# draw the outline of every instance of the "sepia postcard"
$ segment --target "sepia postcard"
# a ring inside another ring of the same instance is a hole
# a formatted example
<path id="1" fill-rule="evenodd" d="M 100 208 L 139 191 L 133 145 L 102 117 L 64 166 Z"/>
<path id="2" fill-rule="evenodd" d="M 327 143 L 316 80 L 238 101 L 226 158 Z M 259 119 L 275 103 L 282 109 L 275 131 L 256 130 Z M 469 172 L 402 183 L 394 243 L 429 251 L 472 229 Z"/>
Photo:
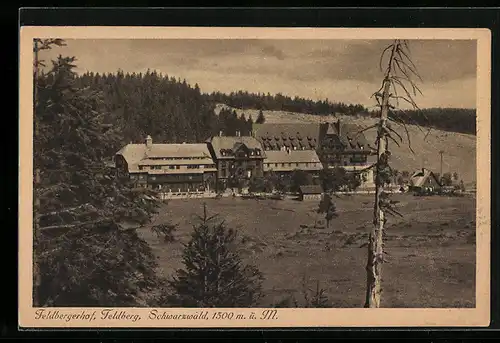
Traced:
<path id="1" fill-rule="evenodd" d="M 133 27 L 24 27 L 20 29 L 19 320 L 20 328 L 264 328 L 321 327 L 456 327 L 489 326 L 490 317 L 490 125 L 491 31 L 484 29 Z"/>

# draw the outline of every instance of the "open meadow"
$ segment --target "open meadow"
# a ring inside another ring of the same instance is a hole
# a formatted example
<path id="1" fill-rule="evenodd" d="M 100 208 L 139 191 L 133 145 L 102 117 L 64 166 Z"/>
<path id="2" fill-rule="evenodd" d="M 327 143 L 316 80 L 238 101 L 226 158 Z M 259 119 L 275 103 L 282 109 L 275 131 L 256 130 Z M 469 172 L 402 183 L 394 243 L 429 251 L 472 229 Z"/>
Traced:
<path id="1" fill-rule="evenodd" d="M 242 253 L 246 261 L 256 265 L 264 275 L 264 297 L 259 305 L 263 307 L 270 307 L 293 295 L 299 305 L 304 301 L 304 289 L 324 288 L 333 307 L 362 307 L 364 302 L 366 279 L 365 267 L 367 254 L 366 247 L 359 248 L 367 239 L 372 223 L 373 196 L 365 195 L 342 196 L 335 199 L 338 216 L 327 229 L 321 217 L 316 212 L 318 201 L 272 200 L 241 199 L 237 198 L 173 200 L 162 206 L 153 223 L 140 231 L 159 259 L 161 274 L 169 277 L 181 266 L 182 244 L 188 241 L 194 225 L 199 221 L 196 216 L 202 214 L 205 201 L 209 215 L 218 213 L 227 226 L 237 230 Z M 475 197 L 417 197 L 407 194 L 397 194 L 392 197 L 401 202 L 397 205 L 403 218 L 389 217 L 387 224 L 386 248 L 388 261 L 383 268 L 383 282 L 382 307 L 475 307 Z M 167 222 L 178 224 L 174 243 L 165 243 L 150 231 L 150 226 Z"/>

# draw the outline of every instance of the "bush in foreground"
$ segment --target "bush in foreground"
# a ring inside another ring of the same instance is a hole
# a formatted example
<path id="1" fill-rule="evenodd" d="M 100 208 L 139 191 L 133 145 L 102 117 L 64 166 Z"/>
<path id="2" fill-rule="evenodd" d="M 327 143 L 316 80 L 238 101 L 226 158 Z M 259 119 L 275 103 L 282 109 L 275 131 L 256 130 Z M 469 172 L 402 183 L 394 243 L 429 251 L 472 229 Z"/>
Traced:
<path id="1" fill-rule="evenodd" d="M 176 275 L 168 283 L 173 292 L 166 299 L 169 305 L 184 307 L 248 307 L 256 305 L 261 296 L 261 286 L 263 279 L 261 272 L 255 267 L 251 265 L 245 265 L 237 250 L 236 242 L 236 231 L 226 228 L 223 222 L 212 223 L 216 216 L 207 217 L 206 205 L 204 207 L 204 215 L 200 217 L 201 223 L 195 227 L 190 240 L 184 247 L 183 258 L 184 269 L 177 270 Z"/>

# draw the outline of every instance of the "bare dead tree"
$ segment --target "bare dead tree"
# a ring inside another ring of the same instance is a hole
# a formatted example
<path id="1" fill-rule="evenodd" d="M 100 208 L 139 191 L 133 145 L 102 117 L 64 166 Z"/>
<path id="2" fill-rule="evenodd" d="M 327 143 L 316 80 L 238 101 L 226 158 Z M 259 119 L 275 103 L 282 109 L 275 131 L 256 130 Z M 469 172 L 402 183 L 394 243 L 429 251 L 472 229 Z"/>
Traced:
<path id="1" fill-rule="evenodd" d="M 415 79 L 421 80 L 416 67 L 411 58 L 409 41 L 396 39 L 384 49 L 381 55 L 379 64 L 384 76 L 381 86 L 372 96 L 377 102 L 377 106 L 380 110 L 378 123 L 367 128 L 362 131 L 377 127 L 377 135 L 375 145 L 375 150 L 377 158 L 376 163 L 368 168 L 375 168 L 375 182 L 376 186 L 373 219 L 373 227 L 369 235 L 367 263 L 366 265 L 367 279 L 365 307 L 370 308 L 380 308 L 381 296 L 382 266 L 386 252 L 384 248 L 384 226 L 386 222 L 387 215 L 401 215 L 395 207 L 397 201 L 391 200 L 386 188 L 392 174 L 392 170 L 389 164 L 391 154 L 389 148 L 389 140 L 399 146 L 403 141 L 403 137 L 391 126 L 392 122 L 404 130 L 410 151 L 413 153 L 409 132 L 406 123 L 412 120 L 399 106 L 400 102 L 404 102 L 414 109 L 419 109 L 413 97 L 423 93 L 416 84 Z M 385 64 L 385 69 L 381 66 Z"/>

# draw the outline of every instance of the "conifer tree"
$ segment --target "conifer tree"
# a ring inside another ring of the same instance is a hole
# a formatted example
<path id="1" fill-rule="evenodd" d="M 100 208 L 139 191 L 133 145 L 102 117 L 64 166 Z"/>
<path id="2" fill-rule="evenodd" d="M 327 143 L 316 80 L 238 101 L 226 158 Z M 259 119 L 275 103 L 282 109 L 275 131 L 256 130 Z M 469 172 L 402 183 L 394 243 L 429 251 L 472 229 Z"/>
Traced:
<path id="1" fill-rule="evenodd" d="M 265 118 L 262 110 L 260 110 L 257 118 L 255 122 L 258 124 L 262 124 L 265 123 Z"/>
<path id="2" fill-rule="evenodd" d="M 326 225 L 327 223 L 327 228 L 329 228 L 330 223 L 334 218 L 338 217 L 335 204 L 334 203 L 330 194 L 326 193 L 325 193 L 319 204 L 317 212 L 325 215 Z"/>
<path id="3" fill-rule="evenodd" d="M 156 259 L 147 243 L 139 237 L 134 227 L 128 228 L 123 226 L 124 222 L 137 225 L 147 222 L 155 209 L 155 204 L 117 180 L 113 170 L 102 162 L 107 156 L 109 146 L 118 139 L 115 130 L 102 123 L 106 113 L 102 110 L 102 96 L 88 87 L 78 88 L 73 70 L 76 58 L 59 56 L 53 63 L 53 67 L 46 73 L 36 72 L 35 84 L 37 91 L 34 116 L 36 130 L 34 137 L 34 167 L 41 172 L 34 188 L 35 207 L 34 212 L 34 265 L 36 280 L 34 287 L 34 306 L 135 306 L 145 305 L 144 294 L 157 285 L 156 270 Z"/>
<path id="4" fill-rule="evenodd" d="M 184 246 L 183 259 L 184 269 L 177 270 L 176 274 L 169 284 L 174 291 L 174 295 L 169 298 L 169 303 L 183 307 L 248 307 L 255 306 L 261 295 L 261 285 L 263 278 L 259 270 L 251 265 L 245 265 L 237 250 L 236 231 L 226 228 L 223 222 L 215 222 L 216 216 L 208 217 L 206 206 L 204 204 L 204 212 L 199 225 L 195 226 L 190 241 Z"/>

